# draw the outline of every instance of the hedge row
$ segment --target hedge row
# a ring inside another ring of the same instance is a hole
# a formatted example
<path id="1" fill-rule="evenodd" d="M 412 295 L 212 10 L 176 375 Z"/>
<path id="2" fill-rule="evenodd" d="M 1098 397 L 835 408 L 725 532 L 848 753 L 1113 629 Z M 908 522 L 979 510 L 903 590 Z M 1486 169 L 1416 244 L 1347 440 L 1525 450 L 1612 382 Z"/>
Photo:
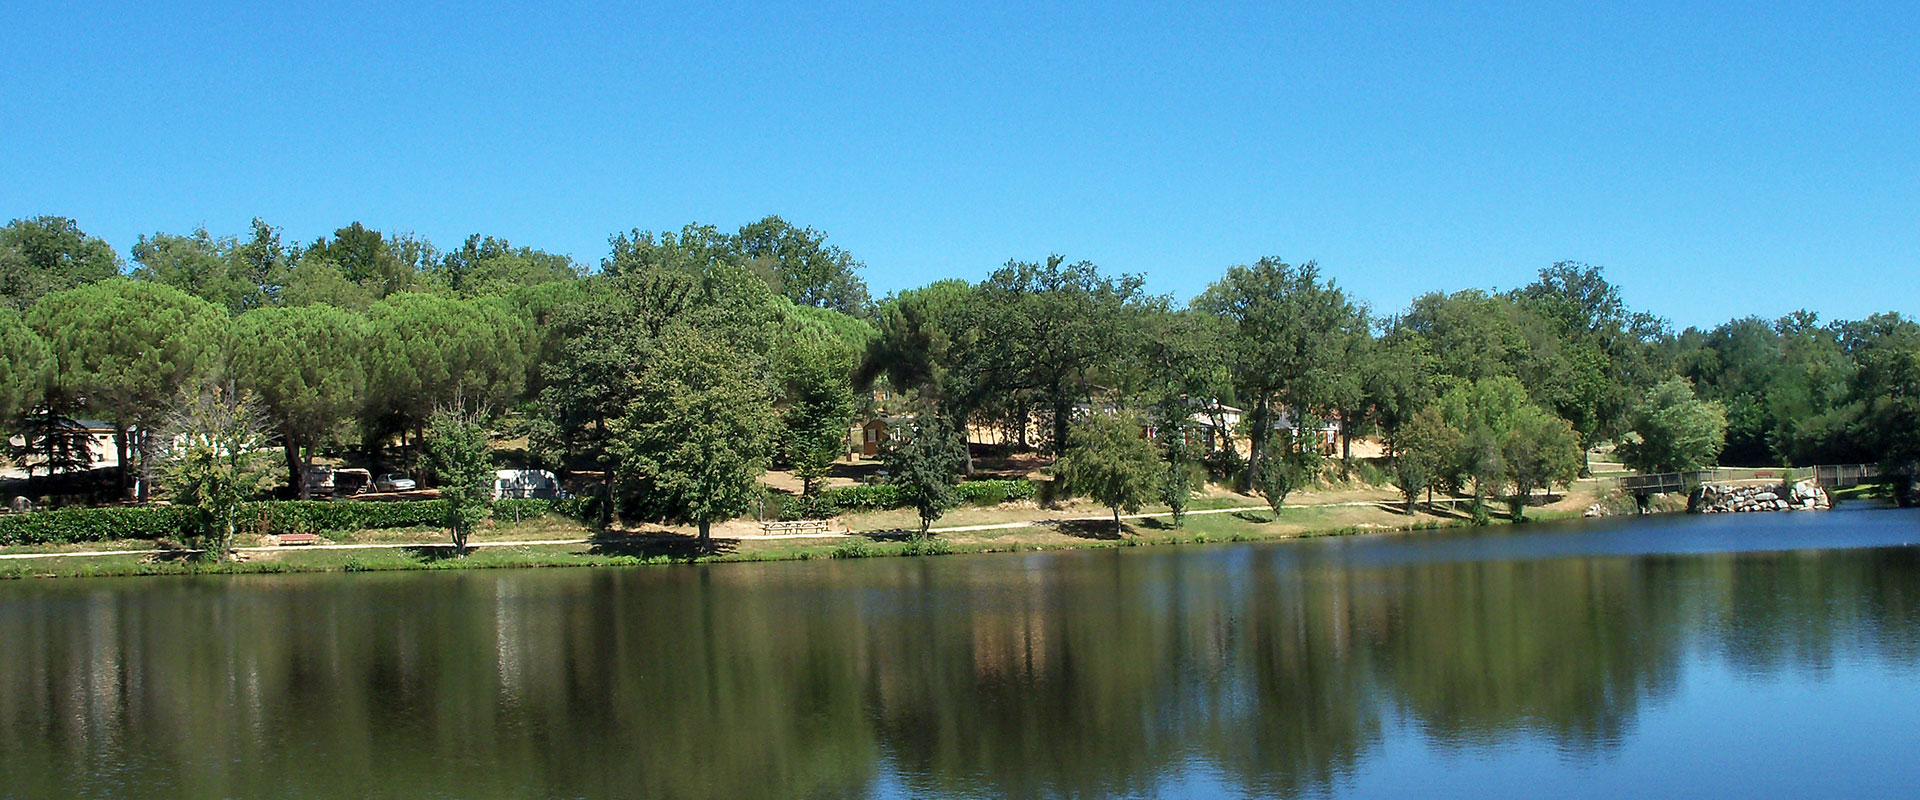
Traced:
<path id="1" fill-rule="evenodd" d="M 184 539 L 194 535 L 189 508 L 165 506 L 72 508 L 0 516 L 0 546 L 54 544 L 125 539 Z M 273 501 L 247 504 L 240 513 L 239 530 L 263 534 L 322 533 L 439 525 L 445 514 L 445 500 L 408 502 Z M 567 501 L 509 499 L 494 503 L 493 518 L 508 521 L 535 517 L 558 510 L 566 511 Z"/>
<path id="2" fill-rule="evenodd" d="M 785 519 L 815 519 L 831 517 L 842 513 L 893 509 L 903 507 L 907 501 L 896 487 L 885 484 L 872 484 L 823 490 L 810 498 L 794 498 L 787 500 L 780 514 Z M 1035 496 L 1035 483 L 1025 480 L 982 480 L 963 482 L 956 487 L 962 501 L 978 505 L 997 505 L 1004 502 L 1031 499 Z"/>

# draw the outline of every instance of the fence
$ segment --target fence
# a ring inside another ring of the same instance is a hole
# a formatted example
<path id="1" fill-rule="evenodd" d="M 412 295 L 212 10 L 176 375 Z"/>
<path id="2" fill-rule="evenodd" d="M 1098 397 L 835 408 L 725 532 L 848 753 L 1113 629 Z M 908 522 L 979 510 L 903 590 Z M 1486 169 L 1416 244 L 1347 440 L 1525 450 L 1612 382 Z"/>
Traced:
<path id="1" fill-rule="evenodd" d="M 1632 475 L 1619 478 L 1619 485 L 1623 492 L 1636 496 L 1641 495 L 1661 493 L 1683 493 L 1689 491 L 1692 486 L 1712 481 L 1717 474 L 1713 471 L 1693 471 L 1640 475 Z"/>
<path id="2" fill-rule="evenodd" d="M 1854 464 L 1852 465 L 1820 465 L 1814 467 L 1815 479 L 1820 487 L 1827 489 L 1852 487 L 1881 477 L 1878 464 Z"/>

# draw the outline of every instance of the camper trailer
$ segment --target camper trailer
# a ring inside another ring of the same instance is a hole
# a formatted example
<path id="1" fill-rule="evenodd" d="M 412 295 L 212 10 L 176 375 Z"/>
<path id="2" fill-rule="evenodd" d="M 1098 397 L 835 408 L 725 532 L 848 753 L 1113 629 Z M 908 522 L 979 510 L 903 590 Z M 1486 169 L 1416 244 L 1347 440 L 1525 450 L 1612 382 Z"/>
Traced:
<path id="1" fill-rule="evenodd" d="M 510 470 L 497 470 L 492 493 L 495 500 L 504 499 L 564 499 L 568 496 L 553 473 L 545 470 Z"/>

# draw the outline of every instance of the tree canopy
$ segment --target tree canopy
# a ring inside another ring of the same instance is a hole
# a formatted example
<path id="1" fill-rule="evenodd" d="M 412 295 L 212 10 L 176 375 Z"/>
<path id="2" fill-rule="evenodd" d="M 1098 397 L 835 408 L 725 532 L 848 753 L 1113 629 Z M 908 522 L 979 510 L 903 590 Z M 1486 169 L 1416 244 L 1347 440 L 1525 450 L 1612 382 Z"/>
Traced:
<path id="1" fill-rule="evenodd" d="M 73 219 L 54 216 L 41 216 L 28 219 L 15 219 L 0 229 L 0 298 L 18 309 L 27 308 L 47 294 L 110 278 L 121 274 L 121 260 L 111 245 L 82 231 Z"/>
<path id="2" fill-rule="evenodd" d="M 311 464 L 315 449 L 329 440 L 362 408 L 368 387 L 365 360 L 372 344 L 369 321 L 361 315 L 327 305 L 254 309 L 236 318 L 229 366 L 240 387 L 255 396 L 280 439 L 286 454 L 288 484 L 304 498 L 308 491 L 303 476 Z"/>
<path id="3" fill-rule="evenodd" d="M 1162 473 L 1160 457 L 1143 433 L 1144 425 L 1134 414 L 1091 414 L 1075 422 L 1072 427 L 1070 443 L 1056 470 L 1069 491 L 1089 497 L 1112 511 L 1116 534 L 1124 530 L 1120 517 L 1122 513 L 1137 513 L 1143 504 L 1157 496 Z"/>
<path id="4" fill-rule="evenodd" d="M 1673 377 L 1656 384 L 1632 411 L 1630 435 L 1619 446 L 1617 452 L 1624 464 L 1643 473 L 1661 473 L 1695 471 L 1712 466 L 1724 445 L 1727 425 L 1725 411 L 1715 403 L 1697 399 L 1691 385 L 1683 378 Z"/>

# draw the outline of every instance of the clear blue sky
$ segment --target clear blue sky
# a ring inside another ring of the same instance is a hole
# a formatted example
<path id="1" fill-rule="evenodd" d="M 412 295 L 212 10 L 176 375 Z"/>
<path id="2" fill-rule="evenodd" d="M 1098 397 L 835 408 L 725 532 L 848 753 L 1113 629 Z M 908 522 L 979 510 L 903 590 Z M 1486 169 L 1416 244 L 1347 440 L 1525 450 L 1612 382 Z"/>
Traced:
<path id="1" fill-rule="evenodd" d="M 1037 259 L 1053 252 L 1148 276 L 1150 288 L 1186 299 L 1225 269 L 1264 255 L 1310 260 L 1383 312 L 1426 290 L 1520 285 L 1553 260 L 1603 264 L 1632 303 L 1686 325 L 1809 307 L 1829 318 L 1920 309 L 1920 2 L 1608 4 L 1576 11 L 1559 4 L 1075 4 L 1075 9 L 967 4 L 944 11 L 904 2 L 819 8 L 765 4 L 614 9 L 561 2 L 481 11 L 463 4 L 57 4 L 28 1 L 0 6 L 0 217 L 64 214 L 123 250 L 150 231 L 237 233 L 257 214 L 305 241 L 352 220 L 423 235 L 445 248 L 478 231 L 598 263 L 610 232 L 709 222 L 728 229 L 771 212 L 822 230 L 865 262 L 876 295 L 946 277 L 979 278 L 1010 258 Z"/>

